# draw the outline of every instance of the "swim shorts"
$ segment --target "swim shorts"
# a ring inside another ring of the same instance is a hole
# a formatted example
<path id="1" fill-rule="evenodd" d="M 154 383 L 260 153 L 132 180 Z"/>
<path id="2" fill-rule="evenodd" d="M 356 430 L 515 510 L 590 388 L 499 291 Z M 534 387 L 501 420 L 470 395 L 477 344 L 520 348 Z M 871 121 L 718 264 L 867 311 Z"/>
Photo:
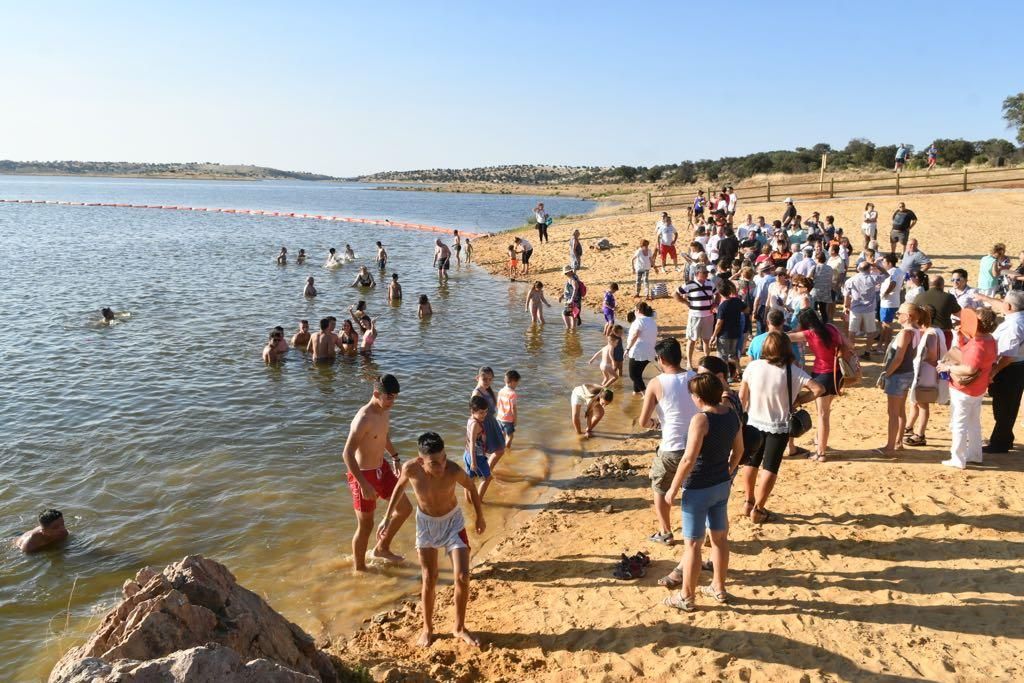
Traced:
<path id="1" fill-rule="evenodd" d="M 471 479 L 476 477 L 487 478 L 491 477 L 491 469 L 487 458 L 485 454 L 475 455 L 475 461 L 477 472 L 472 471 L 471 464 L 471 455 L 468 451 L 464 451 L 464 462 L 466 473 Z"/>
<path id="2" fill-rule="evenodd" d="M 448 554 L 457 549 L 469 549 L 468 537 L 465 530 L 465 522 L 461 508 L 457 505 L 448 513 L 439 517 L 427 515 L 417 508 L 416 515 L 416 541 L 415 545 L 416 549 L 443 548 Z"/>
<path id="3" fill-rule="evenodd" d="M 515 422 L 503 421 L 499 420 L 498 422 L 501 428 L 505 435 L 510 436 L 514 434 L 515 430 Z"/>
<path id="4" fill-rule="evenodd" d="M 677 259 L 677 254 L 675 245 L 669 244 L 660 244 L 660 253 L 663 258 L 667 257 L 671 257 L 673 259 Z"/>
<path id="5" fill-rule="evenodd" d="M 523 265 L 528 265 L 533 253 L 533 249 L 528 249 L 530 250 L 523 251 L 521 255 L 521 261 Z"/>
<path id="6" fill-rule="evenodd" d="M 438 270 L 444 271 L 450 269 L 450 257 L 446 257 L 439 260 L 438 265 Z"/>
<path id="7" fill-rule="evenodd" d="M 603 306 L 602 309 L 603 316 L 606 323 L 613 324 L 615 319 L 615 310 L 606 306 Z"/>
<path id="8" fill-rule="evenodd" d="M 398 481 L 397 477 L 389 464 L 383 463 L 379 468 L 368 470 L 362 470 L 363 475 L 374 489 L 378 497 L 385 500 L 389 500 Z M 374 512 L 378 500 L 364 498 L 356 478 L 350 471 L 347 475 L 347 480 L 352 496 L 354 509 L 359 512 Z"/>
<path id="9" fill-rule="evenodd" d="M 664 451 L 659 448 L 651 465 L 650 474 L 652 485 L 652 490 L 660 495 L 665 496 L 672 482 L 685 451 Z"/>

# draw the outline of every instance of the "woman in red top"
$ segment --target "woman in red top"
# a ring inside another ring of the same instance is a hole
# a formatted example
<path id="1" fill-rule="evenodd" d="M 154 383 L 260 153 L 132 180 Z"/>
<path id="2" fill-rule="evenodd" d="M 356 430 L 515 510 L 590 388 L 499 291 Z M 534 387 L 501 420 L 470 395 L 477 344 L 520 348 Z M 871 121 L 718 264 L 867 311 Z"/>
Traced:
<path id="1" fill-rule="evenodd" d="M 997 344 L 991 333 L 997 326 L 995 314 L 991 309 L 981 309 L 977 312 L 978 322 L 978 332 L 972 339 L 958 333 L 958 346 L 960 350 L 960 363 L 940 362 L 937 367 L 939 372 L 948 372 L 950 376 L 951 436 L 951 458 L 941 463 L 947 466 L 964 469 L 968 463 L 982 463 L 981 412 L 983 397 L 989 385 L 993 366 L 998 357 Z"/>
<path id="2" fill-rule="evenodd" d="M 799 330 L 788 334 L 792 342 L 799 343 L 806 343 L 814 357 L 811 373 L 812 379 L 825 388 L 825 393 L 816 399 L 816 405 L 818 417 L 815 453 L 810 455 L 809 459 L 819 462 L 826 462 L 826 453 L 830 430 L 830 414 L 833 397 L 837 395 L 841 385 L 842 375 L 837 362 L 837 354 L 847 349 L 849 344 L 844 335 L 833 324 L 825 324 L 813 309 L 805 308 L 799 312 L 797 319 Z"/>

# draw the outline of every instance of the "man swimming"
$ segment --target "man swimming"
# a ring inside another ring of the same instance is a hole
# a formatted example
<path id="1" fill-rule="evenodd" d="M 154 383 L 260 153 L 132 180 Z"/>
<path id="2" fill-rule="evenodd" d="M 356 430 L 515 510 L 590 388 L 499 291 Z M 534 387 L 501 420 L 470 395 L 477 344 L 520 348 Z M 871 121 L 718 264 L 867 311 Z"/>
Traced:
<path id="1" fill-rule="evenodd" d="M 61 511 L 54 509 L 46 509 L 38 518 L 39 526 L 21 535 L 15 542 L 15 546 L 26 554 L 32 553 L 62 541 L 68 537 L 69 533 L 66 529 Z"/>
<path id="2" fill-rule="evenodd" d="M 435 243 L 433 266 L 437 268 L 439 280 L 446 281 L 448 278 L 448 271 L 450 267 L 451 250 L 448 246 L 444 244 L 439 237 Z"/>
<path id="3" fill-rule="evenodd" d="M 286 265 L 287 261 L 287 251 L 286 247 L 282 246 L 279 254 L 276 259 L 276 263 L 279 265 Z"/>
<path id="4" fill-rule="evenodd" d="M 397 451 L 389 438 L 390 412 L 400 391 L 398 380 L 393 375 L 385 374 L 375 381 L 371 398 L 357 413 L 352 422 L 343 451 L 343 460 L 348 470 L 347 479 L 357 517 L 357 530 L 353 537 L 352 544 L 355 571 L 366 571 L 365 555 L 374 524 L 374 513 L 378 498 L 390 500 L 398 480 L 399 459 Z M 404 559 L 390 550 L 390 545 L 395 535 L 412 511 L 412 505 L 403 493 L 400 498 L 391 502 L 388 509 L 392 512 L 385 531 L 378 539 L 370 557 L 398 563 Z M 390 462 L 385 462 L 385 454 L 389 455 Z"/>
<path id="5" fill-rule="evenodd" d="M 105 307 L 101 309 L 101 313 L 103 318 L 103 322 L 108 325 L 115 320 L 115 314 L 113 310 L 109 307 Z"/>
<path id="6" fill-rule="evenodd" d="M 388 260 L 388 256 L 387 252 L 380 241 L 376 241 L 377 251 L 377 263 L 379 270 L 384 271 Z"/>

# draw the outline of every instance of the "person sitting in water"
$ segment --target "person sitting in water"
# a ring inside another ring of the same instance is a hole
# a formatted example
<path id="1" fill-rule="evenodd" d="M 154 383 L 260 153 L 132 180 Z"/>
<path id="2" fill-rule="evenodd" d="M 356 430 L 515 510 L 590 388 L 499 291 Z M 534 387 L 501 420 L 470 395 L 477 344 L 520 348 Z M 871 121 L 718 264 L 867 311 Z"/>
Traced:
<path id="1" fill-rule="evenodd" d="M 109 307 L 105 307 L 101 309 L 101 313 L 103 318 L 103 322 L 108 325 L 115 320 L 115 314 L 113 310 Z"/>
<path id="2" fill-rule="evenodd" d="M 344 254 L 344 262 L 350 262 L 354 261 L 355 257 L 354 251 L 350 245 L 346 243 Z"/>
<path id="3" fill-rule="evenodd" d="M 324 265 L 325 268 L 336 268 L 341 266 L 343 262 L 338 259 L 335 248 L 331 247 L 333 248 L 329 248 L 329 253 Z"/>
<path id="4" fill-rule="evenodd" d="M 303 296 L 308 297 L 313 297 L 317 296 L 317 290 L 314 284 L 314 278 L 311 276 L 307 277 L 305 286 L 303 292 Z"/>
<path id="5" fill-rule="evenodd" d="M 306 258 L 305 249 L 300 249 L 298 255 L 295 262 L 299 265 L 304 265 Z"/>
<path id="6" fill-rule="evenodd" d="M 417 314 L 420 319 L 429 318 L 433 315 L 432 307 L 426 294 L 421 294 L 419 298 L 418 309 Z"/>
<path id="7" fill-rule="evenodd" d="M 291 340 L 291 345 L 297 348 L 304 349 L 308 344 L 311 336 L 309 330 L 309 321 L 304 319 L 299 321 L 299 329 L 293 336 Z"/>
<path id="8" fill-rule="evenodd" d="M 279 254 L 276 259 L 277 265 L 286 265 L 287 261 L 287 251 L 286 247 L 282 246 Z"/>
<path id="9" fill-rule="evenodd" d="M 366 266 L 360 266 L 360 270 L 351 286 L 353 287 L 368 288 L 376 288 L 376 283 L 373 277 L 369 272 Z"/>
<path id="10" fill-rule="evenodd" d="M 570 400 L 572 415 L 572 422 L 577 434 L 584 434 L 588 438 L 593 436 L 593 430 L 605 415 L 605 407 L 613 401 L 613 391 L 599 385 L 589 384 L 581 384 L 573 389 Z M 581 409 L 587 424 L 586 431 L 583 430 L 580 417 Z"/>
<path id="11" fill-rule="evenodd" d="M 269 365 L 280 361 L 287 350 L 287 343 L 283 338 L 283 331 L 278 331 L 279 328 L 270 332 L 267 343 L 263 350 L 262 357 L 265 363 Z M 281 350 L 280 345 L 284 343 L 285 347 L 284 351 Z"/>
<path id="12" fill-rule="evenodd" d="M 22 534 L 15 542 L 15 546 L 26 554 L 32 553 L 65 540 L 70 535 L 65 526 L 64 519 L 61 511 L 54 509 L 48 509 L 39 515 L 38 519 L 39 525 L 35 528 Z"/>
<path id="13" fill-rule="evenodd" d="M 402 299 L 402 288 L 398 281 L 399 276 L 396 272 L 391 275 L 392 280 L 388 288 L 387 298 L 389 302 L 400 302 Z"/>

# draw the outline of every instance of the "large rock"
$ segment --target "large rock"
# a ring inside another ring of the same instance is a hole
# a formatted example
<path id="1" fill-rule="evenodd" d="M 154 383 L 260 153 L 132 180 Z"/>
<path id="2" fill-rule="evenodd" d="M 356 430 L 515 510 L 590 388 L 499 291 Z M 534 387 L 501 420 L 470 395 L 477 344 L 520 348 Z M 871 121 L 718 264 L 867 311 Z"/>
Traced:
<path id="1" fill-rule="evenodd" d="M 190 556 L 158 573 L 145 568 L 123 586 L 124 600 L 107 615 L 96 632 L 85 644 L 66 653 L 51 672 L 50 683 L 67 683 L 94 679 L 84 678 L 97 659 L 111 665 L 129 659 L 134 678 L 109 678 L 118 681 L 191 681 L 220 680 L 186 672 L 177 678 L 158 675 L 159 668 L 148 678 L 149 660 L 170 659 L 169 668 L 224 666 L 244 677 L 224 679 L 234 681 L 290 681 L 309 680 L 299 675 L 330 683 L 338 680 L 335 668 L 327 654 L 317 649 L 311 636 L 276 612 L 256 594 L 239 585 L 228 569 L 217 562 L 198 556 Z M 224 652 L 224 647 L 232 651 L 237 662 Z M 194 653 L 183 660 L 183 649 Z M 223 648 L 202 648 L 207 645 L 219 645 Z M 116 669 L 112 665 L 109 674 L 114 676 Z M 280 670 L 265 668 L 277 664 Z M 268 660 L 264 665 L 254 660 Z"/>
<path id="2" fill-rule="evenodd" d="M 179 651 L 168 656 L 143 662 L 125 659 L 110 663 L 98 658 L 89 658 L 78 660 L 64 672 L 63 683 L 195 683 L 200 681 L 214 683 L 317 683 L 318 678 L 288 669 L 267 659 L 258 659 L 245 663 L 234 651 L 216 644 Z"/>

